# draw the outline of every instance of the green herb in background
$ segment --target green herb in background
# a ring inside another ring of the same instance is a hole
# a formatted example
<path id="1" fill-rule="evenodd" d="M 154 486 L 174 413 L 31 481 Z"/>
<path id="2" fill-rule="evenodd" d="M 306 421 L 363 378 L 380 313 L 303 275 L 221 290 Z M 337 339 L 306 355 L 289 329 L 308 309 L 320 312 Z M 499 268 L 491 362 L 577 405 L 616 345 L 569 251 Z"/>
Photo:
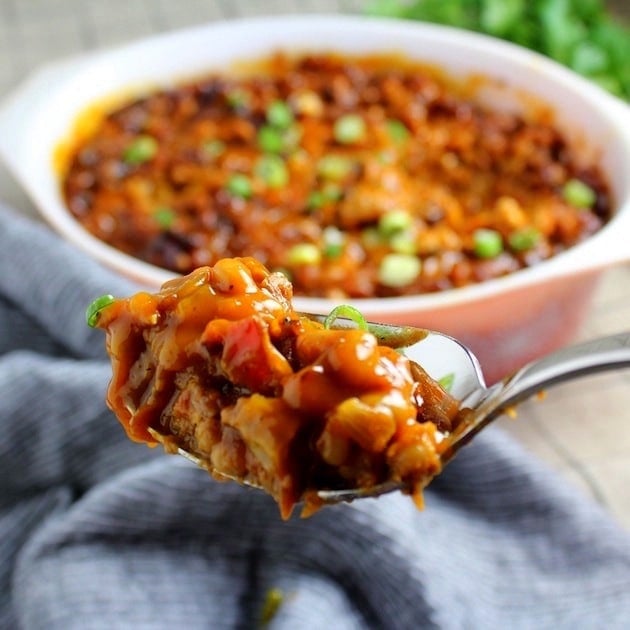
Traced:
<path id="1" fill-rule="evenodd" d="M 611 13 L 601 0 L 373 0 L 368 4 L 367 13 L 375 15 L 431 22 L 480 32 L 513 42 L 548 56 L 597 83 L 616 96 L 630 100 L 630 27 Z"/>

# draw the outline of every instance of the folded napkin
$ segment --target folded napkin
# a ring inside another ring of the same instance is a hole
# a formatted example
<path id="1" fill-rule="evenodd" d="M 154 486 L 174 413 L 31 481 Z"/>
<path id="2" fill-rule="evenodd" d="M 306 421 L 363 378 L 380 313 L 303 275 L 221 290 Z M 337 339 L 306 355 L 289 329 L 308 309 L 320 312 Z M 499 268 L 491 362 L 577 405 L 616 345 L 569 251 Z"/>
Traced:
<path id="1" fill-rule="evenodd" d="M 103 401 L 110 373 L 102 332 L 86 328 L 84 307 L 99 294 L 128 295 L 139 288 L 88 259 L 43 226 L 2 209 L 0 221 L 0 627 L 51 630 L 132 628 L 247 629 L 261 627 L 261 615 L 271 593 L 280 593 L 278 608 L 266 625 L 273 629 L 381 629 L 630 628 L 630 537 L 597 506 L 566 485 L 494 427 L 478 437 L 426 491 L 426 509 L 419 512 L 408 498 L 393 495 L 322 510 L 311 518 L 281 521 L 275 503 L 261 492 L 217 482 L 185 460 L 130 442 Z"/>

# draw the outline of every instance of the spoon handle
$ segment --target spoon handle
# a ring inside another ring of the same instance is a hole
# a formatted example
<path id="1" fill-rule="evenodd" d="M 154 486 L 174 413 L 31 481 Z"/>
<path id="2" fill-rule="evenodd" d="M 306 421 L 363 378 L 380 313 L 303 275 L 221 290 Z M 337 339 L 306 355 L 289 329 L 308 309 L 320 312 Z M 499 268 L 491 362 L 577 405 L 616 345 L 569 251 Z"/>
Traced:
<path id="1" fill-rule="evenodd" d="M 461 446 L 465 444 L 502 413 L 511 407 L 552 385 L 583 376 L 605 371 L 630 367 L 630 330 L 612 335 L 598 338 L 578 344 L 562 348 L 542 358 L 529 363 L 511 375 L 479 394 L 480 399 L 463 402 L 474 408 L 472 419 L 454 436 L 449 451 L 442 460 L 448 460 Z"/>
<path id="2" fill-rule="evenodd" d="M 630 367 L 630 330 L 620 333 L 587 341 L 582 343 L 562 348 L 538 360 L 531 362 L 503 381 L 496 404 L 502 408 L 508 407 L 521 401 L 549 386 L 582 376 L 604 371 Z"/>

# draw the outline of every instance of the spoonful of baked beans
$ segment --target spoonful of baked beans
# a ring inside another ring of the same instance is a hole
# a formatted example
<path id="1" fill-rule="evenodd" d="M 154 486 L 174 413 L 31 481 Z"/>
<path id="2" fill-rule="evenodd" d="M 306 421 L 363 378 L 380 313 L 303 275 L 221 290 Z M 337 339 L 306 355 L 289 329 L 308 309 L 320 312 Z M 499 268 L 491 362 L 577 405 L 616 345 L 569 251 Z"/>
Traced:
<path id="1" fill-rule="evenodd" d="M 492 387 L 486 387 L 478 361 L 468 349 L 447 335 L 415 328 L 367 323 L 354 307 L 341 305 L 326 316 L 300 314 L 292 308 L 292 285 L 282 273 L 271 273 L 253 258 L 225 259 L 164 284 L 158 293 L 141 292 L 126 298 L 100 297 L 87 309 L 88 324 L 105 330 L 113 374 L 106 399 L 131 439 L 151 445 L 162 444 L 167 452 L 182 454 L 218 478 L 263 489 L 278 501 L 282 518 L 288 518 L 297 503 L 306 517 L 322 506 L 401 490 L 422 505 L 422 491 L 463 446 L 502 412 L 545 387 L 583 374 L 630 365 L 630 332 L 564 349 L 528 365 Z"/>

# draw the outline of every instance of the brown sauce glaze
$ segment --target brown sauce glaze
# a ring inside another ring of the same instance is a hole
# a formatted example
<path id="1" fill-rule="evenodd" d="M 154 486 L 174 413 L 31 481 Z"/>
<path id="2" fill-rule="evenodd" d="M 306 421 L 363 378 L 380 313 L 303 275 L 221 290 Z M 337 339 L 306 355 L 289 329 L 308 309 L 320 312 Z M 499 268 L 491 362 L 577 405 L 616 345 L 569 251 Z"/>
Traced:
<path id="1" fill-rule="evenodd" d="M 292 286 L 282 273 L 272 273 L 252 258 L 223 259 L 213 266 L 200 268 L 187 276 L 170 281 L 156 294 L 142 292 L 127 298 L 116 299 L 99 310 L 93 324 L 105 331 L 113 372 L 107 402 L 133 440 L 156 445 L 156 430 L 169 450 L 184 449 L 202 460 L 212 473 L 262 487 L 278 501 L 282 516 L 287 519 L 296 503 L 304 501 L 306 514 L 319 507 L 313 491 L 324 488 L 368 488 L 386 481 L 400 481 L 419 502 L 423 488 L 440 470 L 440 445 L 465 412 L 441 386 L 395 348 L 380 344 L 373 334 L 363 329 L 331 329 L 292 310 Z"/>

